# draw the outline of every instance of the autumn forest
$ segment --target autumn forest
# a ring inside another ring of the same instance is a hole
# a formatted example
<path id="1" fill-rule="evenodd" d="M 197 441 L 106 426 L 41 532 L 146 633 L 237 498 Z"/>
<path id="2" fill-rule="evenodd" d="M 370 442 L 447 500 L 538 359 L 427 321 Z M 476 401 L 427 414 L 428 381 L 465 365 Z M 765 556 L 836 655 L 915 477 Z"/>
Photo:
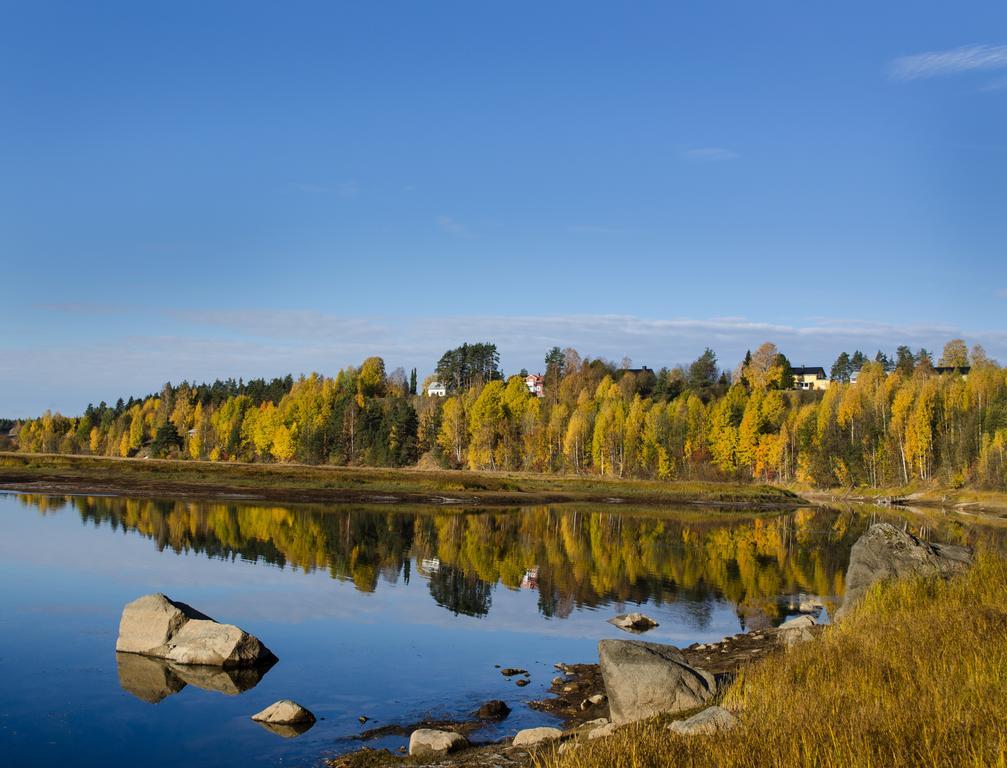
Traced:
<path id="1" fill-rule="evenodd" d="M 574 350 L 554 348 L 545 357 L 541 391 L 530 391 L 525 372 L 504 378 L 493 344 L 464 345 L 445 354 L 424 386 L 400 368 L 388 373 L 382 358 L 372 357 L 331 377 L 318 374 L 263 380 L 166 385 L 159 394 L 90 407 L 77 418 L 50 413 L 14 424 L 17 449 L 26 452 L 165 457 L 215 461 L 290 462 L 396 467 L 413 465 L 666 479 L 742 479 L 805 483 L 819 487 L 890 486 L 923 481 L 954 487 L 1007 488 L 1007 370 L 958 339 L 948 343 L 937 362 L 924 349 L 915 354 L 902 346 L 894 357 L 843 353 L 831 368 L 830 385 L 822 391 L 797 390 L 788 358 L 767 342 L 731 371 L 721 369 L 711 349 L 687 366 L 654 370 L 581 357 Z M 426 383 L 443 382 L 446 396 L 427 396 Z"/>

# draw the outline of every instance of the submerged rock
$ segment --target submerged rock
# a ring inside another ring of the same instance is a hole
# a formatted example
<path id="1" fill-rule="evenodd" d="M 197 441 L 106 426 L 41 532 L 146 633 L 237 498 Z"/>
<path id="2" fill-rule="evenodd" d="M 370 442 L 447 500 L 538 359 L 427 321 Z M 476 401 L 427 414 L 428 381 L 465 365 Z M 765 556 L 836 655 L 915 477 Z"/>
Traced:
<path id="1" fill-rule="evenodd" d="M 641 613 L 619 614 L 607 622 L 623 630 L 638 633 L 644 632 L 660 625 L 649 617 Z"/>
<path id="2" fill-rule="evenodd" d="M 419 757 L 441 756 L 465 747 L 468 743 L 464 736 L 455 732 L 430 729 L 421 729 L 411 732 L 409 743 L 409 755 Z"/>
<path id="3" fill-rule="evenodd" d="M 539 727 L 520 730 L 513 738 L 512 745 L 516 747 L 525 747 L 534 746 L 542 743 L 554 741 L 563 737 L 563 731 L 557 728 L 549 727 Z"/>
<path id="4" fill-rule="evenodd" d="M 840 619 L 859 601 L 870 586 L 877 581 L 917 575 L 928 576 L 949 576 L 963 571 L 972 563 L 972 553 L 965 547 L 928 543 L 887 523 L 873 524 L 857 541 L 851 549 L 850 561 L 846 576 L 846 591 L 843 603 L 835 618 Z"/>
<path id="5" fill-rule="evenodd" d="M 257 638 L 233 625 L 221 624 L 183 603 L 173 601 L 162 594 L 153 594 L 138 598 L 127 605 L 122 613 L 116 647 L 117 652 L 139 654 L 166 659 L 182 665 L 203 665 L 221 667 L 252 667 L 276 662 L 276 657 Z"/>
<path id="6" fill-rule="evenodd" d="M 608 697 L 612 723 L 619 725 L 663 713 L 674 713 L 696 708 L 708 702 L 716 692 L 716 681 L 709 672 L 691 667 L 675 646 L 627 640 L 601 640 L 599 644 L 599 662 Z"/>
<path id="7" fill-rule="evenodd" d="M 477 718 L 485 720 L 501 720 L 507 717 L 510 713 L 511 709 L 504 701 L 498 700 L 491 700 L 481 705 L 478 710 L 474 713 Z"/>
<path id="8" fill-rule="evenodd" d="M 739 723 L 738 719 L 726 709 L 718 706 L 712 706 L 685 720 L 672 722 L 667 728 L 677 734 L 686 736 L 703 735 L 710 735 L 736 727 Z"/>

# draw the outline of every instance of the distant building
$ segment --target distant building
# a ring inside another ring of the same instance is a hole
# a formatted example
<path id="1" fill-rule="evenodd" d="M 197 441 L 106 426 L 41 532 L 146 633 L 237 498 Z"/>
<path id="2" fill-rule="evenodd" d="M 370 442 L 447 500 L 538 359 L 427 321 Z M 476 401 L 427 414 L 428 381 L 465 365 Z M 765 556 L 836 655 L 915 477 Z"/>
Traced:
<path id="1" fill-rule="evenodd" d="M 794 379 L 794 388 L 800 390 L 827 390 L 831 383 L 822 367 L 801 367 L 793 367 L 792 372 Z"/>
<path id="2" fill-rule="evenodd" d="M 428 385 L 426 391 L 428 396 L 433 397 L 445 397 L 447 394 L 447 389 L 445 384 L 435 380 Z"/>
<path id="3" fill-rule="evenodd" d="M 544 376 L 537 374 L 530 374 L 525 377 L 525 383 L 529 392 L 537 397 L 544 397 Z"/>
<path id="4" fill-rule="evenodd" d="M 850 384 L 856 384 L 859 378 L 861 372 L 859 368 L 858 370 L 852 371 L 850 375 Z"/>

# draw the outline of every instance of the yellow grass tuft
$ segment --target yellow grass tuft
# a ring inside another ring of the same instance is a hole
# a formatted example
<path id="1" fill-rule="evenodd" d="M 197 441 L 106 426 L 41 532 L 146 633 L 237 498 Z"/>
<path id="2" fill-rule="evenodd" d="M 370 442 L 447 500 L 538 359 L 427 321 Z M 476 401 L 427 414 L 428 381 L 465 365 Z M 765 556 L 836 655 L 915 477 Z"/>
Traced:
<path id="1" fill-rule="evenodd" d="M 667 731 L 667 720 L 658 719 L 619 730 L 613 737 L 584 743 L 562 754 L 541 755 L 537 761 L 539 768 L 624 768 L 761 766 L 835 768 L 878 768 L 882 766 L 945 766 L 949 768 L 1007 766 L 1007 559 L 986 550 L 968 573 L 953 580 L 914 579 L 874 586 L 856 611 L 815 641 L 755 664 L 724 693 L 724 705 L 738 712 L 744 725 L 731 733 L 708 737 L 679 737 Z"/>

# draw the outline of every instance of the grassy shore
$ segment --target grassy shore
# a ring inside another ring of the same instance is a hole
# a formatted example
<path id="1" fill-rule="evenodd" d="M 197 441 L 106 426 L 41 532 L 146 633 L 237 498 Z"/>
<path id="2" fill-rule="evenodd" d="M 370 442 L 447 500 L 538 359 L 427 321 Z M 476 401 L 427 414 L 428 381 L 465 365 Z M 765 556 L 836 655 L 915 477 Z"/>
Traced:
<path id="1" fill-rule="evenodd" d="M 998 554 L 983 552 L 969 573 L 950 581 L 916 579 L 874 586 L 856 612 L 823 633 L 821 639 L 751 666 L 726 692 L 723 704 L 739 712 L 743 726 L 723 735 L 687 738 L 669 733 L 662 718 L 622 729 L 612 737 L 586 743 L 561 755 L 547 754 L 538 758 L 537 768 L 655 768 L 672 765 L 692 768 L 778 766 L 782 768 L 863 768 L 883 766 L 941 766 L 954 767 L 1007 766 L 1007 673 L 1007 562 Z"/>
<path id="2" fill-rule="evenodd" d="M 703 482 L 667 482 L 609 479 L 585 476 L 408 469 L 385 469 L 300 465 L 275 465 L 132 459 L 42 454 L 0 453 L 0 488 L 41 492 L 117 493 L 148 496 L 181 495 L 197 498 L 237 497 L 281 501 L 336 502 L 342 501 L 462 504 L 469 506 L 512 505 L 570 502 L 630 502 L 644 504 L 698 504 L 755 507 L 793 507 L 805 501 L 790 490 L 759 484 Z"/>

